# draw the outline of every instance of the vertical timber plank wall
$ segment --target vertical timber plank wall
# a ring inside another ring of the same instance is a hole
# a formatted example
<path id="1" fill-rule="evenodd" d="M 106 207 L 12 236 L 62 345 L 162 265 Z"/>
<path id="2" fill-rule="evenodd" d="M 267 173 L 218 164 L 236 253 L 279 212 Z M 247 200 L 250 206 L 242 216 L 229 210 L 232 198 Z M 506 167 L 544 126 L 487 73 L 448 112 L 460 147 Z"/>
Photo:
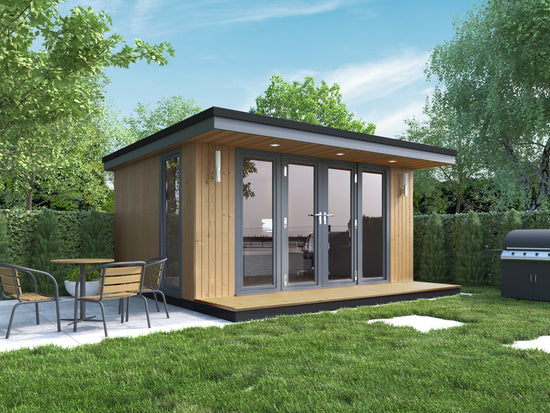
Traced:
<path id="1" fill-rule="evenodd" d="M 159 252 L 159 160 L 158 156 L 152 156 L 114 171 L 114 217 L 115 239 L 115 259 L 120 261 L 133 260 L 142 260 L 158 256 Z"/>
<path id="2" fill-rule="evenodd" d="M 235 203 L 234 148 L 230 147 L 195 143 L 196 172 L 195 215 L 195 299 L 233 296 L 235 292 Z M 221 150 L 221 182 L 216 182 L 215 175 L 215 150 Z"/>
<path id="3" fill-rule="evenodd" d="M 405 168 L 390 168 L 390 282 L 393 283 L 413 281 L 414 274 L 413 267 L 413 170 Z M 404 173 L 408 173 L 408 195 L 405 197 L 403 193 L 404 181 Z"/>

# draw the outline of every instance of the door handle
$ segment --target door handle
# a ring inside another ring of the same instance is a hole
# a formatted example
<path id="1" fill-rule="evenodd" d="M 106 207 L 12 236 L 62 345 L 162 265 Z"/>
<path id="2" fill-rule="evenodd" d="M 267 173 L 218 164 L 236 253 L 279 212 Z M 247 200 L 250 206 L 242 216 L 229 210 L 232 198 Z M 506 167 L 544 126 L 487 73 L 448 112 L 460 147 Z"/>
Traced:
<path id="1" fill-rule="evenodd" d="M 312 214 L 308 214 L 308 216 L 315 217 L 319 217 L 319 224 L 320 226 L 322 224 L 322 220 L 323 214 L 319 212 L 320 213 Z"/>

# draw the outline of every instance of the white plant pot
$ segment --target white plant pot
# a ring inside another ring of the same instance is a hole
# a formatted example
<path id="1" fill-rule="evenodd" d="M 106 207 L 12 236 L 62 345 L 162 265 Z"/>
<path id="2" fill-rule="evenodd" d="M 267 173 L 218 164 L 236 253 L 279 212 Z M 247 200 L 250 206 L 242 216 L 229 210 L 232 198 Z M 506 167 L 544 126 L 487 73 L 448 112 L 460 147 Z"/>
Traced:
<path id="1" fill-rule="evenodd" d="M 99 290 L 100 280 L 95 280 L 91 281 L 85 282 L 86 286 L 86 295 L 88 296 L 97 295 Z M 71 296 L 75 296 L 75 292 L 76 282 L 67 280 L 64 280 L 64 284 L 66 289 Z"/>

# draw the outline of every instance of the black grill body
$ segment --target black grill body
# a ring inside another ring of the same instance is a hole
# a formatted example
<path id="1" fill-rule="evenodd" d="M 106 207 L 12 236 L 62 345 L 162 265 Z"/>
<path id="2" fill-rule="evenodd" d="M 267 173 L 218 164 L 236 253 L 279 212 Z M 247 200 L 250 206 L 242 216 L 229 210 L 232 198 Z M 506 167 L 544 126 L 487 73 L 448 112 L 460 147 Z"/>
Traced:
<path id="1" fill-rule="evenodd" d="M 535 300 L 550 301 L 550 230 L 514 230 L 507 234 L 503 243 L 503 250 L 501 254 L 501 297 L 507 297 L 529 299 Z"/>

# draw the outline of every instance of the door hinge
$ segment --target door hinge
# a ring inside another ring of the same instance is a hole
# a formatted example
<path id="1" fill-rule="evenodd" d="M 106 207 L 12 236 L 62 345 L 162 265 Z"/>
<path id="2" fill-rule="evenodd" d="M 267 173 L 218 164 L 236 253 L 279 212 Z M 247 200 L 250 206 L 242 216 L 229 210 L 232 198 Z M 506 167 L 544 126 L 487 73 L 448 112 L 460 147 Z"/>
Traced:
<path id="1" fill-rule="evenodd" d="M 358 174 L 355 174 L 355 178 L 354 179 L 356 185 L 358 182 Z"/>
<path id="2" fill-rule="evenodd" d="M 283 169 L 283 173 L 284 177 L 287 177 L 287 166 L 284 166 Z"/>
<path id="3" fill-rule="evenodd" d="M 288 284 L 288 274 L 284 274 L 283 278 L 284 284 L 284 286 L 287 286 Z"/>

